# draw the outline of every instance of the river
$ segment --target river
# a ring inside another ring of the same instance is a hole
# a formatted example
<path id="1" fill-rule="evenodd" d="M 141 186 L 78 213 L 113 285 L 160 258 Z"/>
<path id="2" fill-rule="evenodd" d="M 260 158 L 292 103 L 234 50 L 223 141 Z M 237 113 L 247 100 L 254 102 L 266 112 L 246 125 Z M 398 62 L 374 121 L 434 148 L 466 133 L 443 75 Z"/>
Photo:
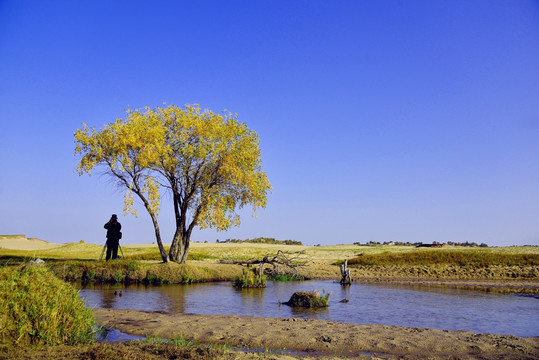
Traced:
<path id="1" fill-rule="evenodd" d="M 180 314 L 185 313 L 259 316 L 264 317 L 288 317 L 309 318 L 360 324 L 380 324 L 410 327 L 422 327 L 446 330 L 464 330 L 476 332 L 522 336 L 539 336 L 539 300 L 533 297 L 446 288 L 435 288 L 423 286 L 412 286 L 356 283 L 348 287 L 342 287 L 337 283 L 326 281 L 307 281 L 303 282 L 268 282 L 266 289 L 252 289 L 242 290 L 234 289 L 230 282 L 184 285 L 136 286 L 80 285 L 80 295 L 88 306 L 119 309 L 157 310 Z M 312 290 L 330 292 L 329 307 L 324 309 L 310 309 L 292 308 L 279 303 L 287 301 L 294 292 Z M 349 302 L 341 302 L 345 298 Z"/>

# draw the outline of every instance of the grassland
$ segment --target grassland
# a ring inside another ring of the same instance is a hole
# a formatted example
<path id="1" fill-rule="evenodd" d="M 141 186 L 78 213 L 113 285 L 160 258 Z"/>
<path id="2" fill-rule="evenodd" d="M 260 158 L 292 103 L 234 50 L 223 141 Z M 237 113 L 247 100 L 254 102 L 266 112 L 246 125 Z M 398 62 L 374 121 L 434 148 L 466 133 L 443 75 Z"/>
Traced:
<path id="1" fill-rule="evenodd" d="M 307 279 L 339 279 L 339 264 L 348 259 L 354 281 L 440 281 L 444 280 L 475 281 L 487 281 L 495 291 L 503 288 L 518 292 L 539 293 L 539 250 L 538 246 L 478 248 L 458 247 L 434 248 L 417 248 L 409 246 L 369 246 L 347 245 L 317 246 L 236 243 L 192 243 L 187 264 L 162 264 L 156 245 L 122 245 L 124 259 L 117 261 L 97 261 L 103 249 L 100 245 L 77 242 L 58 247 L 35 250 L 16 250 L 0 249 L 0 265 L 20 264 L 38 258 L 44 259 L 51 270 L 60 278 L 71 281 L 166 283 L 181 283 L 215 281 L 230 281 L 242 273 L 241 266 L 220 263 L 221 260 L 241 260 L 260 259 L 267 255 L 273 255 L 279 250 L 292 253 L 301 253 L 306 265 L 299 268 L 300 274 Z"/>
<path id="2" fill-rule="evenodd" d="M 325 260 L 334 262 L 359 256 L 375 255 L 408 254 L 445 253 L 454 252 L 480 254 L 530 256 L 539 256 L 539 246 L 479 247 L 473 248 L 465 247 L 419 248 L 411 246 L 399 246 L 379 245 L 375 246 L 341 245 L 317 246 L 294 245 L 258 244 L 245 243 L 241 244 L 231 243 L 195 243 L 191 243 L 188 260 L 225 260 L 236 259 L 245 260 L 255 258 L 260 258 L 269 253 L 273 254 L 280 249 L 284 251 L 295 252 L 304 251 L 307 257 L 317 260 Z M 29 258 L 83 260 L 98 260 L 104 246 L 80 242 L 67 244 L 54 248 L 38 250 L 13 250 L 0 248 L 0 256 L 17 256 Z M 120 244 L 126 258 L 138 260 L 160 260 L 157 245 L 148 244 L 138 245 Z M 164 249 L 168 250 L 166 244 Z"/>

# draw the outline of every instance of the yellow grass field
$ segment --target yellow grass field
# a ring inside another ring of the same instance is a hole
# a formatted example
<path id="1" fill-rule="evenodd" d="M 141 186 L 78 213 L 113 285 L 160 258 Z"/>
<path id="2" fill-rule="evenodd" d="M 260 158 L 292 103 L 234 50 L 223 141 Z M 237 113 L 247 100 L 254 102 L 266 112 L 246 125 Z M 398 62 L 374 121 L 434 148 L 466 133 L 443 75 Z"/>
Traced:
<path id="1" fill-rule="evenodd" d="M 451 250 L 464 251 L 472 250 L 477 253 L 500 254 L 514 254 L 539 255 L 539 246 L 523 246 L 476 248 L 459 247 L 429 248 L 418 248 L 411 246 L 392 246 L 388 245 L 366 246 L 360 246 L 352 244 L 319 246 L 280 245 L 270 244 L 234 243 L 202 243 L 192 242 L 190 246 L 189 260 L 204 260 L 208 259 L 221 260 L 230 260 L 235 259 L 244 260 L 260 258 L 267 254 L 273 254 L 280 250 L 290 252 L 304 252 L 306 257 L 316 261 L 331 263 L 364 255 L 434 251 L 442 252 Z M 98 260 L 104 246 L 81 242 L 62 244 L 53 243 L 33 238 L 25 238 L 24 235 L 0 236 L 0 255 L 10 255 L 37 258 L 43 258 L 71 260 Z M 120 244 L 126 258 L 139 258 L 143 260 L 160 259 L 157 245 L 151 244 Z M 164 247 L 168 250 L 167 243 Z"/>
<path id="2" fill-rule="evenodd" d="M 262 259 L 266 255 L 274 256 L 279 250 L 300 256 L 305 265 L 299 268 L 300 274 L 309 279 L 340 279 L 339 265 L 348 258 L 354 281 L 428 282 L 428 285 L 447 285 L 449 281 L 466 281 L 468 287 L 474 281 L 473 288 L 484 287 L 493 290 L 533 293 L 539 293 L 539 246 L 509 247 L 463 247 L 419 248 L 408 246 L 377 245 L 373 246 L 344 245 L 310 246 L 240 243 L 191 243 L 187 264 L 162 264 L 156 244 L 133 245 L 122 244 L 124 259 L 118 262 L 98 261 L 104 246 L 81 242 L 65 244 L 54 244 L 35 239 L 27 239 L 23 236 L 0 237 L 0 264 L 7 265 L 41 258 L 49 263 L 62 278 L 73 281 L 85 276 L 91 279 L 100 274 L 106 279 L 140 281 L 149 279 L 168 282 L 215 281 L 231 280 L 241 272 L 241 265 L 222 264 L 221 261 Z"/>

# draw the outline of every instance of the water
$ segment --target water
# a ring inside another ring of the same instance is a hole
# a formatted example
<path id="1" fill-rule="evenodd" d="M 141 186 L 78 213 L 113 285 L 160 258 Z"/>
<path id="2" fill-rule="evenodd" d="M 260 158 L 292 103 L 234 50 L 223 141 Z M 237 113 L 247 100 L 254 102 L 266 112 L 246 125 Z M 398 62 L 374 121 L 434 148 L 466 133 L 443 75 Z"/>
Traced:
<path id="1" fill-rule="evenodd" d="M 131 335 L 124 333 L 116 329 L 101 329 L 101 331 L 97 332 L 95 339 L 99 342 L 123 342 L 137 340 L 143 340 L 146 338 L 142 336 Z"/>
<path id="2" fill-rule="evenodd" d="M 120 309 L 156 310 L 174 313 L 183 313 L 309 318 L 360 324 L 380 324 L 413 327 L 422 327 L 449 330 L 464 330 L 476 332 L 522 336 L 539 336 L 539 300 L 531 297 L 444 288 L 431 288 L 423 286 L 410 286 L 378 284 L 354 284 L 349 287 L 342 287 L 337 283 L 326 281 L 308 281 L 304 282 L 269 282 L 266 289 L 235 290 L 228 282 L 208 284 L 116 287 L 104 285 L 81 288 L 80 295 L 90 307 L 98 307 Z M 312 309 L 292 308 L 278 303 L 288 301 L 294 291 L 309 291 L 316 290 L 330 292 L 329 307 L 324 309 Z M 339 302 L 346 297 L 347 303 Z"/>

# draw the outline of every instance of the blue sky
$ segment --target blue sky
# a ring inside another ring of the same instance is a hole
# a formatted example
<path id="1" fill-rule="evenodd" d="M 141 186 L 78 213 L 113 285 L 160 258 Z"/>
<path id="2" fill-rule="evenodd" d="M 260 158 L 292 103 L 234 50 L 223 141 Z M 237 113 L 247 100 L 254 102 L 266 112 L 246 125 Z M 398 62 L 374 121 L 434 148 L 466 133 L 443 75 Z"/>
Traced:
<path id="1" fill-rule="evenodd" d="M 250 211 L 242 211 L 242 226 L 226 232 L 194 230 L 192 241 L 263 236 L 299 240 L 306 244 L 332 244 L 375 241 L 472 241 L 492 245 L 539 244 L 539 2 L 533 1 L 170 1 L 0 1 L 0 234 L 24 234 L 56 243 L 83 241 L 100 244 L 106 240 L 103 225 L 114 212 L 123 224 L 124 243 L 146 243 L 154 241 L 152 224 L 141 206 L 138 217 L 123 216 L 123 195 L 105 175 L 77 176 L 73 134 L 83 122 L 98 128 L 123 116 L 126 108 L 194 103 L 215 111 L 230 110 L 260 135 L 263 166 L 273 186 L 266 209 L 253 218 Z M 169 242 L 173 234 L 172 205 L 164 199 L 160 219 L 164 242 Z"/>

